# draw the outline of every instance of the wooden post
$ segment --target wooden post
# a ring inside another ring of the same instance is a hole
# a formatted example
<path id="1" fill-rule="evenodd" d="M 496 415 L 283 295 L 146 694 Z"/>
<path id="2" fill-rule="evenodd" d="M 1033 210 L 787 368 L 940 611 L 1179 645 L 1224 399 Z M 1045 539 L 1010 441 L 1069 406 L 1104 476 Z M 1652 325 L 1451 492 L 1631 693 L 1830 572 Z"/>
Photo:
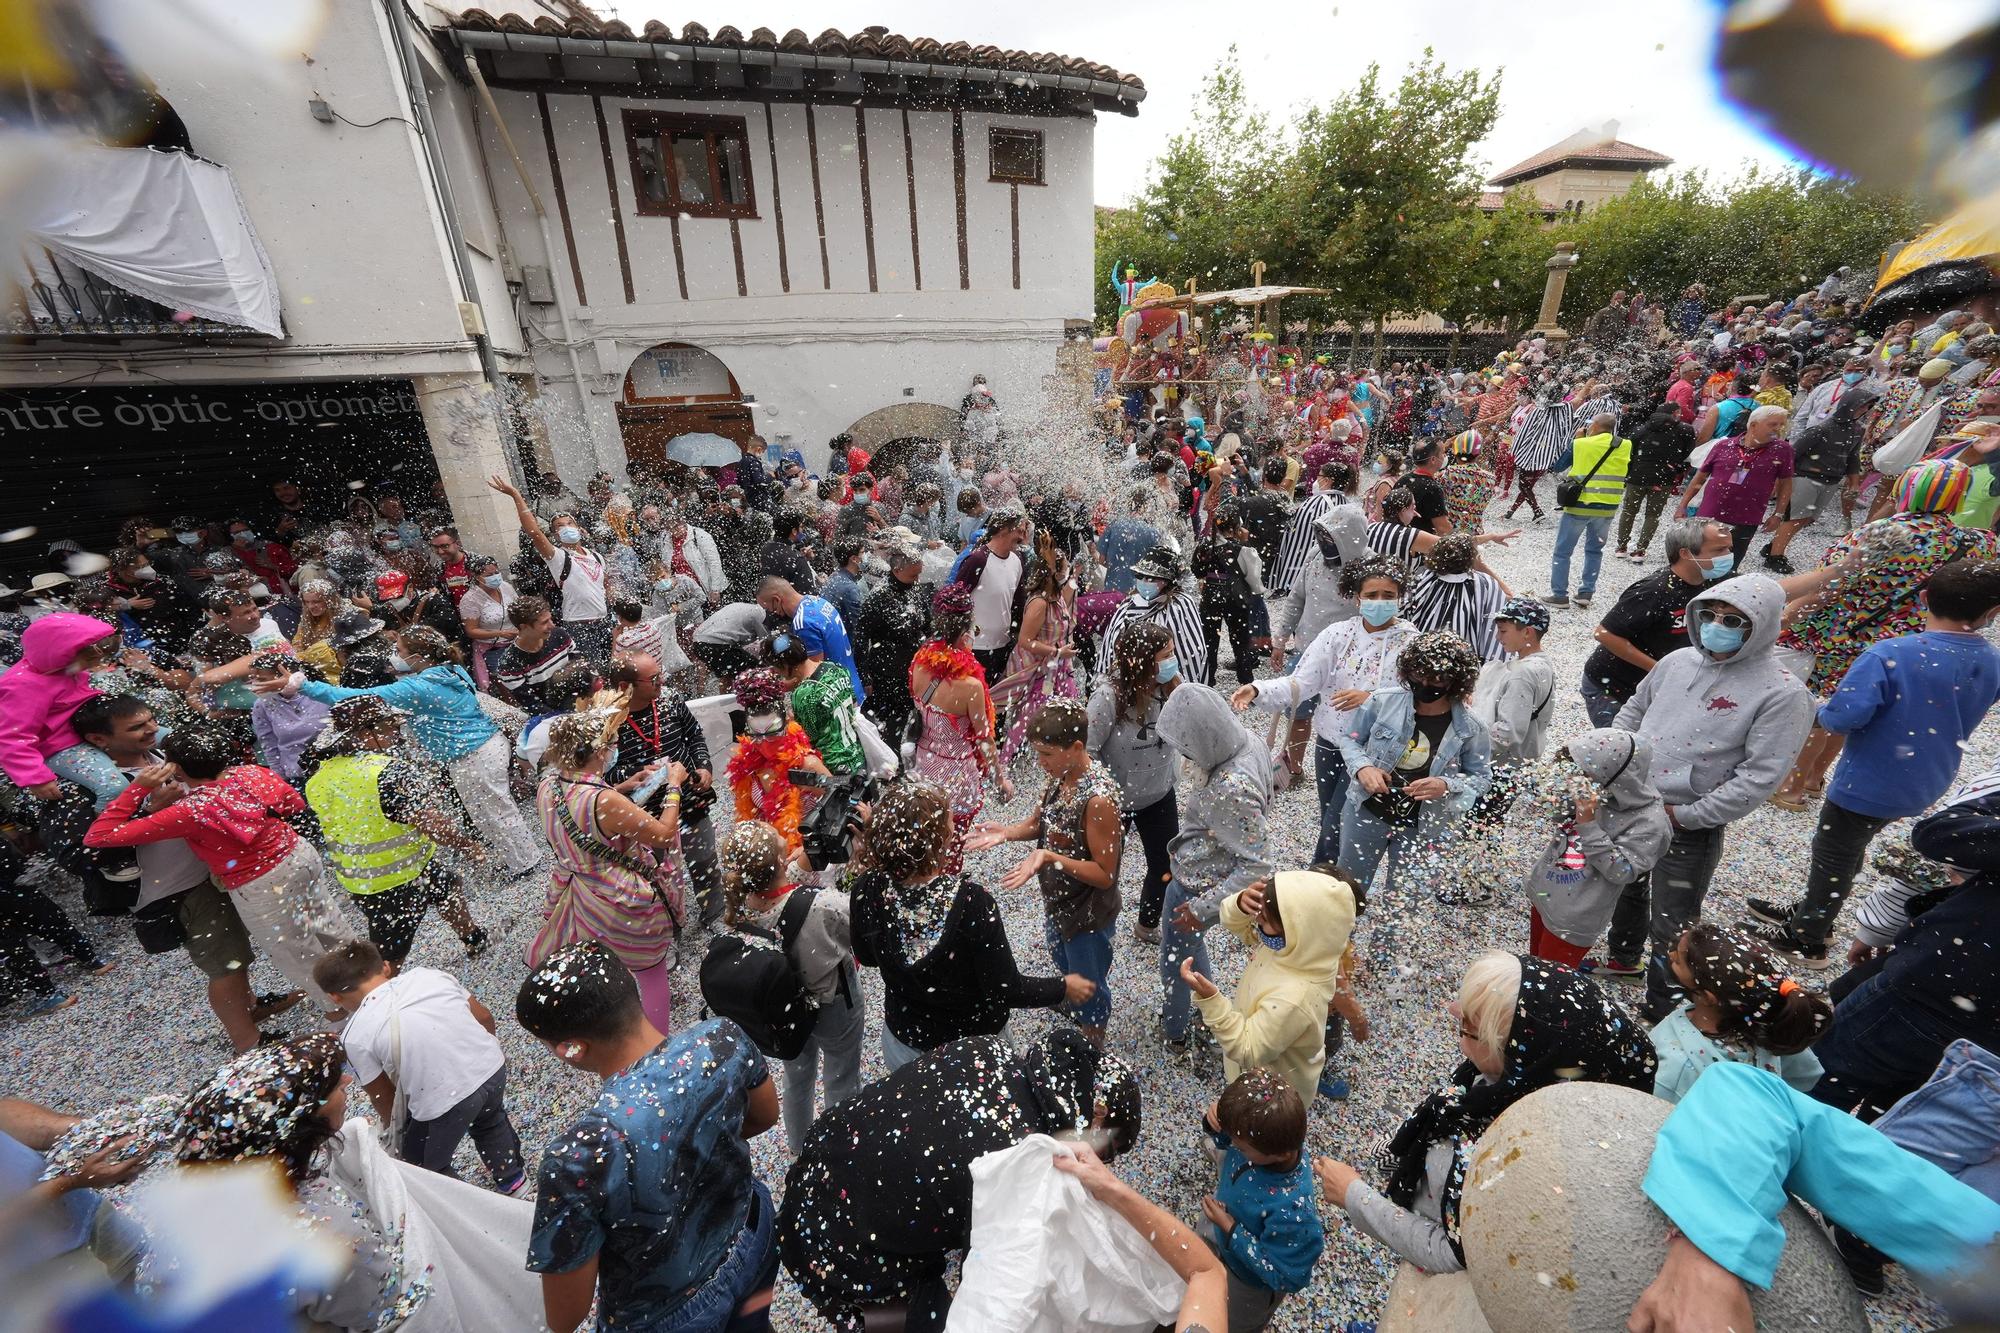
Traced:
<path id="1" fill-rule="evenodd" d="M 1264 286 L 1263 277 L 1267 267 L 1264 261 L 1255 260 L 1251 265 L 1254 288 Z"/>

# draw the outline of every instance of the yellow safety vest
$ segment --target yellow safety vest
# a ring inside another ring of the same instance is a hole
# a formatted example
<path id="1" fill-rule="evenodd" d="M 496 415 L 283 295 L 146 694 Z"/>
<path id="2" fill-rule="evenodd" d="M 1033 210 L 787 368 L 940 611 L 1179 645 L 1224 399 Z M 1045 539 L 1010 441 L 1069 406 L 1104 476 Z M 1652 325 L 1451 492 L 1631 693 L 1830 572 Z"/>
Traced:
<path id="1" fill-rule="evenodd" d="M 1604 461 L 1584 484 L 1582 494 L 1576 503 L 1564 507 L 1564 512 L 1583 517 L 1605 517 L 1616 513 L 1622 503 L 1633 450 L 1629 440 L 1616 437 L 1614 433 L 1580 437 L 1574 441 L 1569 475 L 1581 478 L 1604 456 Z"/>
<path id="2" fill-rule="evenodd" d="M 383 892 L 411 882 L 424 872 L 437 848 L 432 839 L 411 826 L 393 821 L 381 809 L 380 778 L 392 758 L 382 753 L 355 756 L 336 756 L 325 761 L 306 785 L 305 793 L 327 840 L 328 855 L 340 884 L 351 894 L 368 895 Z"/>

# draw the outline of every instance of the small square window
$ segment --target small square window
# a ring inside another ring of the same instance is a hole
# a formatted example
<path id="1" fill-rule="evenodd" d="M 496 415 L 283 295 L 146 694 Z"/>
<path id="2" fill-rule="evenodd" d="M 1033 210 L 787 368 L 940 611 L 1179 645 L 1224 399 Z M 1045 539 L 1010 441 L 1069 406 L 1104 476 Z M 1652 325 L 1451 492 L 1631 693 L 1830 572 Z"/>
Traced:
<path id="1" fill-rule="evenodd" d="M 745 123 L 741 118 L 677 115 L 626 110 L 624 116 L 638 214 L 646 217 L 680 214 L 696 217 L 748 218 L 755 216 Z"/>
<path id="2" fill-rule="evenodd" d="M 990 180 L 994 182 L 1039 185 L 1044 184 L 1044 140 L 1042 131 L 996 127 L 989 130 L 989 152 Z"/>

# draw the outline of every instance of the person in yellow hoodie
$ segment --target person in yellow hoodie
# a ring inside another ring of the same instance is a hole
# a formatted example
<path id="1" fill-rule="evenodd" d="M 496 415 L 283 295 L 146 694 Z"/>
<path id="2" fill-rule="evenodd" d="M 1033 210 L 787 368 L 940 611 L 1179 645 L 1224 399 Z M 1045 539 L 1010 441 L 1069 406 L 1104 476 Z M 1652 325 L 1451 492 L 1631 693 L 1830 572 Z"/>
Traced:
<path id="1" fill-rule="evenodd" d="M 1280 872 L 1222 902 L 1219 924 L 1242 940 L 1252 955 L 1233 996 L 1227 996 L 1187 959 L 1181 970 L 1202 1016 L 1225 1055 L 1225 1075 L 1232 1080 L 1246 1068 L 1265 1067 L 1283 1076 L 1310 1106 L 1316 1095 L 1325 1056 L 1327 1019 L 1356 914 L 1356 901 L 1350 885 L 1334 875 L 1317 870 Z"/>

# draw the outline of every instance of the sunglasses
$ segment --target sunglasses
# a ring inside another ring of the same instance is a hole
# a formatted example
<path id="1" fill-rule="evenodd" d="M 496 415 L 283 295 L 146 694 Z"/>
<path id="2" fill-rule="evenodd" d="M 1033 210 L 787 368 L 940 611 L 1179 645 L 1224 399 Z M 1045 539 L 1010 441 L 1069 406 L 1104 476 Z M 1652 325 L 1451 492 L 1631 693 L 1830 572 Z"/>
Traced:
<path id="1" fill-rule="evenodd" d="M 1751 623 L 1750 619 L 1740 614 L 1702 610 L 1697 613 L 1697 620 L 1703 623 L 1713 623 L 1732 630 L 1749 628 Z"/>

